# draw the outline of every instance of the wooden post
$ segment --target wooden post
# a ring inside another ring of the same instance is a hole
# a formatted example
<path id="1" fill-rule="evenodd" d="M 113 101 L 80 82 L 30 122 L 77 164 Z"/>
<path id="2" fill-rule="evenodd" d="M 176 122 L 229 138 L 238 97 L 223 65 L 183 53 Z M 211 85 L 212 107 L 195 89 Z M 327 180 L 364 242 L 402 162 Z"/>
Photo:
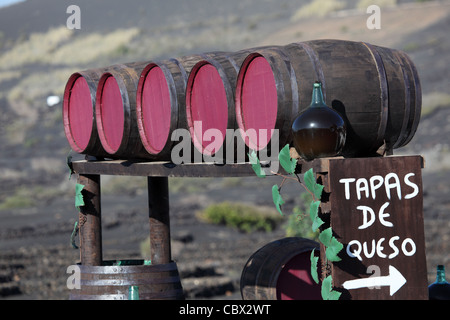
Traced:
<path id="1" fill-rule="evenodd" d="M 320 218 L 324 221 L 330 222 L 330 217 L 331 205 L 329 197 L 331 190 L 330 192 L 328 177 L 328 171 L 319 170 L 316 174 L 316 181 L 324 186 L 324 191 L 321 198 L 321 203 L 319 213 Z M 320 242 L 320 257 L 321 265 L 320 270 L 322 279 L 324 279 L 331 274 L 332 263 L 326 259 L 325 251 L 326 247 Z M 321 226 L 323 231 L 325 226 Z M 326 226 L 329 227 L 329 222 Z"/>
<path id="2" fill-rule="evenodd" d="M 102 243 L 101 222 L 100 179 L 100 175 L 84 175 L 80 174 L 78 178 L 78 183 L 84 185 L 82 192 L 85 205 L 80 207 L 79 222 L 80 246 L 80 257 L 82 265 L 91 266 L 100 266 L 102 263 Z"/>
<path id="3" fill-rule="evenodd" d="M 169 202 L 168 179 L 167 177 L 148 177 L 148 197 L 149 209 L 151 262 L 153 264 L 165 264 L 170 263 L 171 259 L 170 234 Z"/>

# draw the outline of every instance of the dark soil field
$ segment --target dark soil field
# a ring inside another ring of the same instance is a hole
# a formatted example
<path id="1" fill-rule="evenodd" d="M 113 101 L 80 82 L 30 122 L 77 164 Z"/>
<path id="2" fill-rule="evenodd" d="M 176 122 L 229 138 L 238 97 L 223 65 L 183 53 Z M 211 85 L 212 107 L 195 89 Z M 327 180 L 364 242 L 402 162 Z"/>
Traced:
<path id="1" fill-rule="evenodd" d="M 245 0 L 212 1 L 208 0 L 182 1 L 173 0 L 93 1 L 41 1 L 28 1 L 0 9 L 0 299 L 64 300 L 69 298 L 67 267 L 79 261 L 79 251 L 71 247 L 70 236 L 79 213 L 74 206 L 76 176 L 69 177 L 69 170 L 65 163 L 70 150 L 63 131 L 60 104 L 50 107 L 45 103 L 48 95 L 62 96 L 65 83 L 72 72 L 115 63 L 174 57 L 195 52 L 237 50 L 261 45 L 280 44 L 323 38 L 357 40 L 404 50 L 408 53 L 418 68 L 423 90 L 423 111 L 419 128 L 411 143 L 393 154 L 422 154 L 427 164 L 423 171 L 424 210 L 428 282 L 434 281 L 436 264 L 444 264 L 450 270 L 450 220 L 448 214 L 450 210 L 450 146 L 450 67 L 450 1 L 427 1 L 423 2 L 393 1 L 394 6 L 382 7 L 381 30 L 367 30 L 365 10 L 354 10 L 361 1 L 345 1 L 334 9 L 323 8 L 321 17 L 314 9 L 303 10 L 300 18 L 294 19 L 300 8 L 313 1 Z M 190 299 L 240 299 L 239 281 L 243 266 L 253 253 L 268 242 L 285 237 L 285 229 L 282 223 L 271 233 L 259 231 L 247 234 L 231 228 L 208 224 L 199 220 L 195 214 L 209 205 L 223 201 L 238 202 L 274 209 L 270 189 L 281 178 L 232 177 L 226 178 L 170 178 L 170 204 L 173 259 L 177 262 L 186 296 Z M 148 217 L 146 179 L 141 178 L 102 176 L 103 259 L 141 258 L 141 244 L 148 236 Z M 283 190 L 285 201 L 284 212 L 289 213 L 300 203 L 301 186 L 288 184 Z M 82 11 L 81 30 L 69 30 L 65 27 L 68 4 L 78 4 Z M 74 160 L 83 158 L 74 154 Z"/>

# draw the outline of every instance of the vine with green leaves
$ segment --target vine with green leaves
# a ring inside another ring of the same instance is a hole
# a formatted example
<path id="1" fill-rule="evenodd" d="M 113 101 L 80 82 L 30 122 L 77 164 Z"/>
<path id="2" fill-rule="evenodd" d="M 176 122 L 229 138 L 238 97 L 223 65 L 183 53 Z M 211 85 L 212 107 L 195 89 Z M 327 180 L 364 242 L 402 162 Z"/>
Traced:
<path id="1" fill-rule="evenodd" d="M 299 183 L 311 194 L 312 198 L 309 208 L 309 215 L 312 224 L 311 227 L 313 232 L 319 231 L 319 240 L 325 247 L 325 254 L 328 261 L 337 262 L 341 260 L 338 256 L 339 252 L 343 249 L 343 244 L 339 242 L 333 234 L 331 227 L 322 230 L 318 229 L 325 223 L 319 216 L 319 208 L 321 203 L 321 199 L 324 186 L 320 184 L 316 181 L 313 169 L 310 169 L 303 174 L 303 183 L 300 177 L 296 172 L 298 159 L 291 158 L 290 151 L 290 146 L 286 145 L 279 153 L 278 158 L 281 165 L 287 174 L 283 174 L 271 171 L 271 174 L 282 177 L 283 179 L 280 185 L 275 184 L 272 188 L 272 195 L 275 206 L 279 213 L 284 215 L 281 208 L 284 202 L 280 193 L 282 188 L 286 181 L 293 180 Z M 332 284 L 332 278 L 329 274 L 322 282 L 321 293 L 323 300 L 338 300 L 342 293 L 333 289 Z M 251 166 L 258 177 L 262 178 L 266 178 L 266 173 L 262 167 L 255 151 L 248 154 Z M 315 257 L 315 253 L 313 249 L 310 256 L 311 264 L 311 275 L 314 281 L 318 284 L 319 280 L 317 269 L 319 257 Z"/>

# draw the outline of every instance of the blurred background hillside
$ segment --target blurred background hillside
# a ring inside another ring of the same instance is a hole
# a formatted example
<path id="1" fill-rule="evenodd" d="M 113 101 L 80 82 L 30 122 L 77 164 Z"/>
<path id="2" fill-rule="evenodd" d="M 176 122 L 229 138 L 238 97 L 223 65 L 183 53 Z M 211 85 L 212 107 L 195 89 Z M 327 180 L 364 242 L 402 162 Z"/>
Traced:
<path id="1" fill-rule="evenodd" d="M 355 40 L 403 50 L 410 55 L 418 70 L 422 84 L 423 96 L 422 120 L 416 135 L 408 146 L 394 152 L 398 154 L 423 154 L 427 164 L 424 170 L 425 224 L 429 278 L 433 278 L 436 263 L 445 264 L 450 270 L 449 236 L 450 222 L 448 214 L 450 208 L 449 191 L 450 150 L 449 146 L 450 122 L 450 1 L 361 0 L 150 0 L 28 0 L 0 8 L 0 273 L 5 275 L 3 296 L 11 298 L 66 298 L 60 294 L 65 288 L 65 267 L 77 261 L 77 251 L 71 251 L 68 241 L 77 213 L 73 205 L 75 178 L 69 179 L 69 172 L 65 162 L 70 149 L 64 135 L 60 103 L 49 107 L 46 97 L 54 95 L 61 98 L 67 78 L 75 71 L 133 61 L 147 61 L 209 51 L 232 51 L 262 45 L 272 45 L 325 38 Z M 171 196 L 173 236 L 192 233 L 183 223 L 184 219 L 195 222 L 195 212 L 210 204 L 228 199 L 271 208 L 270 190 L 274 180 L 228 179 L 171 179 Z M 139 254 L 139 244 L 146 236 L 146 199 L 145 180 L 133 178 L 102 177 L 104 201 L 105 245 L 113 256 L 117 249 Z M 366 27 L 367 7 L 372 4 L 381 6 L 381 30 L 371 30 Z M 68 30 L 65 23 L 71 14 L 66 13 L 68 5 L 78 5 L 81 10 L 81 29 Z M 242 266 L 253 251 L 263 244 L 283 234 L 276 232 L 270 235 L 252 235 L 258 238 L 236 264 Z M 243 234 L 231 234 L 221 229 L 211 229 L 217 241 L 229 241 L 231 236 L 247 241 Z M 300 204 L 299 189 L 287 191 L 287 211 Z M 118 234 L 134 234 L 121 241 L 115 240 Z M 214 241 L 204 236 L 209 246 Z M 187 259 L 180 250 L 179 259 Z M 237 271 L 230 278 L 239 278 Z M 15 263 L 23 267 L 10 267 Z M 221 240 L 218 231 L 224 232 Z"/>

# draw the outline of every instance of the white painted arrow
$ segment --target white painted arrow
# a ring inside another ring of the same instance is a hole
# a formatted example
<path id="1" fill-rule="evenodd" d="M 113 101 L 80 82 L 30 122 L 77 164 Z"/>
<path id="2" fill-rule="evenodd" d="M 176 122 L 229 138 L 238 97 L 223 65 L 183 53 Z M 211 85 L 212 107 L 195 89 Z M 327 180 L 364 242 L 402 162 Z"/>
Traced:
<path id="1" fill-rule="evenodd" d="M 389 266 L 389 275 L 387 276 L 376 277 L 372 277 L 361 279 L 349 280 L 344 282 L 343 285 L 344 288 L 349 290 L 367 287 L 382 286 L 390 286 L 390 296 L 394 295 L 407 281 L 399 271 L 393 266 Z"/>

